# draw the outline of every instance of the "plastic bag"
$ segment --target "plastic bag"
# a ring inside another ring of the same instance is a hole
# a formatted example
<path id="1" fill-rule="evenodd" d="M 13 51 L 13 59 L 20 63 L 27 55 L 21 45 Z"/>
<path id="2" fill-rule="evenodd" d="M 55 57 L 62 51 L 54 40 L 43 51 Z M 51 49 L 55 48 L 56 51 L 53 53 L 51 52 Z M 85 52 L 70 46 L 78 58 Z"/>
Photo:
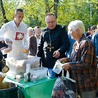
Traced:
<path id="1" fill-rule="evenodd" d="M 54 68 L 53 66 L 53 71 L 58 74 L 62 71 L 62 64 L 58 59 L 55 63 Z"/>
<path id="2" fill-rule="evenodd" d="M 77 94 L 76 85 L 76 81 L 70 78 L 69 76 L 69 72 L 67 70 L 67 73 L 66 77 L 61 76 L 63 77 L 58 77 L 55 82 L 52 92 L 52 98 L 77 98 Z"/>

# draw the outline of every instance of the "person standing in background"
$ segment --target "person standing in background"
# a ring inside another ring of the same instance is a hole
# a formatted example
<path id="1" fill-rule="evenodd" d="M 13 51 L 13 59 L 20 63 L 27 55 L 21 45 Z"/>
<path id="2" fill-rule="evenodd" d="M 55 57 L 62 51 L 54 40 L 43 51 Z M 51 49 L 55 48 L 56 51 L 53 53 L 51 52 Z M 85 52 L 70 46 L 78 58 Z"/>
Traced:
<path id="1" fill-rule="evenodd" d="M 54 65 L 57 60 L 58 59 L 62 57 L 65 57 L 65 53 L 68 49 L 70 44 L 69 45 L 68 35 L 65 29 L 65 27 L 61 27 L 63 26 L 57 24 L 56 21 L 56 16 L 52 13 L 48 13 L 45 18 L 46 25 L 47 27 L 42 30 L 41 35 L 41 39 L 40 43 L 38 47 L 38 51 L 37 56 L 41 57 L 42 61 L 42 66 L 47 67 L 48 69 L 48 73 L 50 78 L 52 78 L 56 77 L 56 75 L 52 70 L 54 66 Z"/>
<path id="2" fill-rule="evenodd" d="M 87 31 L 85 34 L 85 36 L 90 39 L 91 39 L 90 35 L 91 33 L 91 29 L 89 28 L 93 25 L 89 25 L 91 26 L 88 26 L 88 30 Z M 88 37 L 88 36 L 89 36 L 90 37 Z"/>
<path id="3" fill-rule="evenodd" d="M 12 58 L 16 59 L 21 60 L 27 57 L 28 56 L 24 53 L 26 53 L 28 49 L 27 33 L 27 25 L 24 23 L 22 21 L 24 17 L 24 13 L 22 9 L 16 9 L 16 10 L 14 14 L 14 20 L 11 21 L 3 25 L 1 29 L 0 30 L 0 40 L 6 40 L 4 41 L 8 40 L 6 41 L 12 41 L 12 50 L 7 54 L 7 58 Z"/>
<path id="4" fill-rule="evenodd" d="M 37 40 L 37 48 L 39 44 L 41 39 L 41 30 L 39 26 L 35 26 L 34 28 L 35 36 Z"/>
<path id="5" fill-rule="evenodd" d="M 29 27 L 27 33 L 28 31 L 29 36 L 29 40 L 28 38 L 29 44 L 29 55 L 36 56 L 37 52 L 37 40 L 35 36 L 35 33 L 32 27 Z"/>
<path id="6" fill-rule="evenodd" d="M 95 28 L 96 30 L 97 26 L 93 25 L 91 26 L 90 27 L 90 34 L 86 37 L 89 38 L 91 41 L 92 39 L 92 37 L 95 33 Z"/>
<path id="7" fill-rule="evenodd" d="M 74 42 L 75 42 L 75 40 L 71 38 L 70 34 L 68 34 L 68 38 L 70 43 L 70 45 L 69 49 L 65 52 L 65 56 L 67 57 L 71 57 L 71 54 Z"/>
<path id="8" fill-rule="evenodd" d="M 91 32 L 93 32 L 92 39 L 91 40 L 95 48 L 97 58 L 98 56 L 98 30 L 96 25 L 93 25 L 91 29 Z"/>

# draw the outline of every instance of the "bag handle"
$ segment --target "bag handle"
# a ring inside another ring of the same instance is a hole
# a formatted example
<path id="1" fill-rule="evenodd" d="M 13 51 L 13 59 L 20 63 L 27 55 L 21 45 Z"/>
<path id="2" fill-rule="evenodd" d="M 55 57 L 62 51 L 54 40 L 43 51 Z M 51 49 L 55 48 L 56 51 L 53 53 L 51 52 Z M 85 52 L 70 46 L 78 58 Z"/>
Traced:
<path id="1" fill-rule="evenodd" d="M 76 83 L 76 80 L 72 79 L 71 77 L 70 79 L 70 74 L 68 70 L 67 69 L 66 76 L 66 77 L 64 75 L 64 70 L 62 70 L 62 76 L 60 77 L 64 78 L 68 78 L 67 79 L 71 80 L 71 81 Z"/>
<path id="2" fill-rule="evenodd" d="M 69 71 L 67 69 L 66 76 L 68 79 L 70 76 Z M 64 77 L 64 70 L 62 70 L 62 77 Z"/>

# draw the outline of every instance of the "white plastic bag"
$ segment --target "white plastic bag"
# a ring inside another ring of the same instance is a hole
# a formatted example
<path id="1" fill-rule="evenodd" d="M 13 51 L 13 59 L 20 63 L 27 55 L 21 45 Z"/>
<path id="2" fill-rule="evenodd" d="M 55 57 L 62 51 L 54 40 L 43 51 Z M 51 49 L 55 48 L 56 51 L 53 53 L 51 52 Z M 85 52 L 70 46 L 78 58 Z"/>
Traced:
<path id="1" fill-rule="evenodd" d="M 53 71 L 58 74 L 62 71 L 62 64 L 58 59 L 55 63 L 54 68 L 53 66 Z"/>

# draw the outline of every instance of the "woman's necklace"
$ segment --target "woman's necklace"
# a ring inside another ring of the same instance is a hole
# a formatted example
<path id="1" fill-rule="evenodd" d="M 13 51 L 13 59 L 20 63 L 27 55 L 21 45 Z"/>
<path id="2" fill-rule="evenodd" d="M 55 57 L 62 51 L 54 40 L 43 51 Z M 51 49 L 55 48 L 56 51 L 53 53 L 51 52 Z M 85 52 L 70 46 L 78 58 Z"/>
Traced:
<path id="1" fill-rule="evenodd" d="M 52 49 L 54 49 L 54 47 L 52 47 L 51 41 L 50 30 L 49 33 L 49 38 L 50 44 L 49 42 L 49 47 L 47 47 L 51 53 Z"/>

